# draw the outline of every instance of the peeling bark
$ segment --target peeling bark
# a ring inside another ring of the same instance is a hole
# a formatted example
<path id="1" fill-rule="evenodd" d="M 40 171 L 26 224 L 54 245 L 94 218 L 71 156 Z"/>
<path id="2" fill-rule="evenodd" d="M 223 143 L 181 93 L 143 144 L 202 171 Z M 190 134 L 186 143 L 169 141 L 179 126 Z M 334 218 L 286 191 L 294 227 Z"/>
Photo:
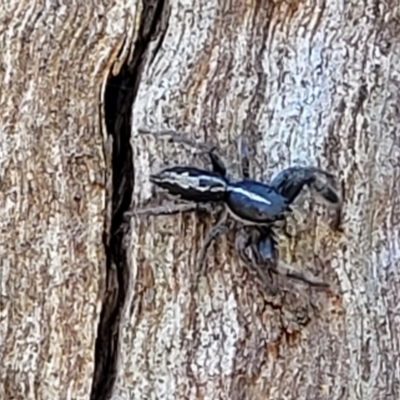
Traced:
<path id="1" fill-rule="evenodd" d="M 0 147 L 0 258 L 0 399 L 177 399 L 184 398 L 225 399 L 396 399 L 400 397 L 398 303 L 400 244 L 400 181 L 399 84 L 400 80 L 399 7 L 381 2 L 175 2 L 142 0 L 109 5 L 85 3 L 85 7 L 16 2 L 0 13 L 1 38 Z M 196 291 L 191 291 L 197 252 L 218 215 L 186 214 L 155 218 L 127 216 L 131 210 L 160 203 L 147 177 L 167 164 L 209 166 L 206 158 L 189 147 L 137 133 L 140 128 L 182 131 L 188 138 L 217 144 L 233 175 L 239 176 L 238 138 L 242 133 L 250 143 L 252 177 L 265 181 L 290 164 L 316 164 L 339 175 L 345 191 L 343 234 L 330 231 L 326 209 L 305 192 L 296 204 L 298 211 L 288 222 L 295 238 L 280 237 L 279 246 L 281 260 L 332 283 L 332 292 L 319 291 L 278 276 L 279 293 L 276 297 L 267 293 L 239 260 L 234 245 L 234 231 L 218 239 L 207 254 L 207 270 Z"/>

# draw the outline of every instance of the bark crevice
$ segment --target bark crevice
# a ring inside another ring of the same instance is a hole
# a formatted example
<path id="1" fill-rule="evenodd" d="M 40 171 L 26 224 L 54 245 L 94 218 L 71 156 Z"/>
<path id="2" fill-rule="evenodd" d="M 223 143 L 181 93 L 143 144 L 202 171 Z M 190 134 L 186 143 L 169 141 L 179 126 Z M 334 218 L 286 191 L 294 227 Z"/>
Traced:
<path id="1" fill-rule="evenodd" d="M 144 0 L 138 35 L 131 58 L 127 60 L 116 76 L 110 75 L 106 86 L 104 98 L 104 115 L 107 134 L 113 138 L 111 170 L 112 190 L 108 200 L 112 202 L 110 231 L 105 233 L 104 238 L 106 257 L 106 280 L 101 312 L 95 348 L 95 359 L 94 374 L 91 393 L 91 400 L 105 400 L 110 398 L 117 375 L 120 331 L 120 321 L 126 298 L 130 276 L 126 241 L 126 237 L 129 233 L 129 225 L 123 215 L 131 208 L 134 182 L 134 169 L 132 148 L 130 142 L 132 128 L 131 124 L 133 104 L 136 96 L 144 66 L 147 61 L 150 43 L 158 38 L 161 42 L 166 30 L 165 19 L 166 1 Z"/>

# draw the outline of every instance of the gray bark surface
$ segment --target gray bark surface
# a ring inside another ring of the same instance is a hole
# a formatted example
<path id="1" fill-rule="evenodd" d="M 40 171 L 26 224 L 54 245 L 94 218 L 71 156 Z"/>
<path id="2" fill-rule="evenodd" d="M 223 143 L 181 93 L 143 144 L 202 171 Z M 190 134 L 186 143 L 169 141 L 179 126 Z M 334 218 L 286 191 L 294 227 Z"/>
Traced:
<path id="1" fill-rule="evenodd" d="M 377 2 L 164 2 L 134 2 L 33 5 L 28 1 L 10 2 L 0 13 L 0 82 L 0 228 L 0 399 L 312 399 L 399 399 L 399 384 L 400 178 L 400 52 L 399 5 Z M 142 129 L 183 131 L 190 139 L 217 145 L 233 176 L 239 177 L 240 161 L 237 147 L 240 134 L 250 142 L 252 177 L 266 182 L 288 165 L 317 165 L 336 174 L 343 183 L 345 196 L 342 234 L 330 230 L 328 211 L 306 191 L 296 203 L 296 213 L 288 219 L 294 238 L 280 237 L 279 248 L 281 261 L 331 283 L 332 291 L 316 290 L 282 277 L 275 278 L 281 291 L 275 297 L 264 291 L 240 260 L 234 246 L 234 231 L 218 239 L 207 254 L 207 267 L 196 291 L 191 290 L 197 254 L 216 217 L 192 214 L 158 217 L 125 217 L 134 209 L 159 204 L 148 176 L 169 164 L 208 167 L 207 157 L 184 145 L 137 133 Z"/>

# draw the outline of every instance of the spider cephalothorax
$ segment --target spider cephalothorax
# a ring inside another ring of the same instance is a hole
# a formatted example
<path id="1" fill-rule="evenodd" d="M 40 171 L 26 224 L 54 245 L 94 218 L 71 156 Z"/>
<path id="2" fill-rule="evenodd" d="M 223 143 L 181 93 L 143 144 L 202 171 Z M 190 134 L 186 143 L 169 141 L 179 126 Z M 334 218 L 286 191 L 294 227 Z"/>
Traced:
<path id="1" fill-rule="evenodd" d="M 290 167 L 282 171 L 268 184 L 250 179 L 248 170 L 249 160 L 246 152 L 242 155 L 242 180 L 234 180 L 228 176 L 224 164 L 213 148 L 208 150 L 213 170 L 208 170 L 187 166 L 179 166 L 168 168 L 150 176 L 150 181 L 161 188 L 166 189 L 169 193 L 193 204 L 191 209 L 187 204 L 180 204 L 163 209 L 152 209 L 142 210 L 139 214 L 171 214 L 183 211 L 191 211 L 197 208 L 199 204 L 210 203 L 219 203 L 224 205 L 230 216 L 235 220 L 240 222 L 244 228 L 237 237 L 236 244 L 240 257 L 256 271 L 259 277 L 265 284 L 269 284 L 266 272 L 274 272 L 295 278 L 316 286 L 330 286 L 325 283 L 314 278 L 307 278 L 302 274 L 279 262 L 273 231 L 277 221 L 285 221 L 287 213 L 291 212 L 290 206 L 300 193 L 305 185 L 321 197 L 340 214 L 342 201 L 335 178 L 332 174 L 315 167 Z M 203 264 L 207 249 L 218 234 L 227 230 L 227 213 L 225 217 L 210 231 L 203 245 L 199 258 L 200 265 Z M 251 260 L 247 254 L 249 248 L 252 255 Z"/>

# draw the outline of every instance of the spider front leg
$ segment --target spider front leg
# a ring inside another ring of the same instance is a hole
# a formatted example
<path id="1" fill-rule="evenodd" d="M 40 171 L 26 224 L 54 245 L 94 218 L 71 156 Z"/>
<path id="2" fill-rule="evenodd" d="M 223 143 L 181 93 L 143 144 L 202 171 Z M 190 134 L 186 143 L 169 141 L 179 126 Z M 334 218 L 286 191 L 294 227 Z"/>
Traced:
<path id="1" fill-rule="evenodd" d="M 309 186 L 312 191 L 322 198 L 329 207 L 334 209 L 336 213 L 335 220 L 331 227 L 335 230 L 340 229 L 341 219 L 341 214 L 343 201 L 342 198 L 342 194 L 338 187 L 338 183 L 335 176 L 321 169 L 314 167 L 305 167 L 293 166 L 282 171 L 271 181 L 270 185 L 276 189 L 281 195 L 287 198 L 289 204 L 291 204 L 298 196 L 305 185 Z"/>

